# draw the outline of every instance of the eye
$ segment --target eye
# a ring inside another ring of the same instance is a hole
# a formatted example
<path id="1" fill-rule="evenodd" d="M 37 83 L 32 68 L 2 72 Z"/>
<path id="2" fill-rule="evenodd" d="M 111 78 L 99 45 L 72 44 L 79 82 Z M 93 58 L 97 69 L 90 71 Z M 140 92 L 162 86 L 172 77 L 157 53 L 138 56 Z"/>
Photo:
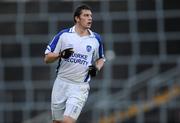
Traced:
<path id="1" fill-rule="evenodd" d="M 90 15 L 86 14 L 84 15 L 87 17 Z"/>

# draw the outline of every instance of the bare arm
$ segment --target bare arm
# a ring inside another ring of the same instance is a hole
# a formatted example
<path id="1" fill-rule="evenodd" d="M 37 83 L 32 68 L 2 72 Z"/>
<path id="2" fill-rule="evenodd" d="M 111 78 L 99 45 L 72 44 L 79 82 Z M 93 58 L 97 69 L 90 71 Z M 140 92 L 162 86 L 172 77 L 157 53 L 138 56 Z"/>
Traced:
<path id="1" fill-rule="evenodd" d="M 44 62 L 47 63 L 51 63 L 55 61 L 60 58 L 68 59 L 73 53 L 74 53 L 73 48 L 68 48 L 59 53 L 55 53 L 51 52 L 45 55 Z"/>
<path id="2" fill-rule="evenodd" d="M 51 63 L 55 61 L 59 58 L 60 58 L 60 55 L 58 53 L 54 53 L 50 52 L 51 53 L 46 54 L 44 58 L 44 62 L 47 63 Z"/>
<path id="3" fill-rule="evenodd" d="M 104 64 L 104 62 L 105 62 L 103 58 L 101 58 L 97 60 L 95 64 L 96 64 L 96 68 L 100 71 Z"/>

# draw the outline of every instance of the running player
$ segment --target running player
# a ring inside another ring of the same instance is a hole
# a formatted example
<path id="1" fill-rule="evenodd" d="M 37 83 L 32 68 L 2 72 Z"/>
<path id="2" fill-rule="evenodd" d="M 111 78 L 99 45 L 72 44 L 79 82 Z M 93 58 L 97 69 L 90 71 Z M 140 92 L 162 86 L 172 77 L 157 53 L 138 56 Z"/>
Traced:
<path id="1" fill-rule="evenodd" d="M 57 68 L 57 76 L 53 86 L 51 98 L 51 107 L 52 113 L 53 123 L 75 123 L 88 97 L 89 89 L 89 82 L 92 77 L 96 76 L 97 72 L 103 67 L 105 59 L 104 57 L 103 46 L 101 41 L 101 37 L 96 33 L 90 30 L 92 23 L 92 13 L 90 8 L 86 5 L 82 5 L 75 9 L 74 15 L 74 19 L 75 25 L 71 28 L 60 31 L 53 39 L 47 47 L 45 51 L 45 57 L 44 59 L 45 63 L 51 63 L 57 60 L 59 60 Z"/>

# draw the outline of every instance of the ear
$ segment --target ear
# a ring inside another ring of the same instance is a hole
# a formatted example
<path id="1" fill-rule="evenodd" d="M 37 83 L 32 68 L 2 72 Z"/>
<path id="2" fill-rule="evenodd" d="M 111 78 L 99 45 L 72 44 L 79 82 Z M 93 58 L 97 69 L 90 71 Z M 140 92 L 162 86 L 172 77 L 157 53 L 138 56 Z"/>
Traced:
<path id="1" fill-rule="evenodd" d="M 79 17 L 77 15 L 75 18 L 76 22 L 79 22 Z"/>

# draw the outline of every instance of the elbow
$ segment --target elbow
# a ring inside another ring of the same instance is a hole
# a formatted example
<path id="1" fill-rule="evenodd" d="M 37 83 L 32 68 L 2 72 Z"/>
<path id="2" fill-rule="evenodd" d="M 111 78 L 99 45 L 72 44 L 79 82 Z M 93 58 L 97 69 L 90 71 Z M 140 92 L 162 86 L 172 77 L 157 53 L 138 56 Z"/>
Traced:
<path id="1" fill-rule="evenodd" d="M 44 63 L 48 64 L 49 63 L 50 63 L 46 55 L 44 58 Z"/>
<path id="2" fill-rule="evenodd" d="M 45 57 L 44 59 L 44 63 L 48 64 L 49 63 L 47 59 Z"/>

